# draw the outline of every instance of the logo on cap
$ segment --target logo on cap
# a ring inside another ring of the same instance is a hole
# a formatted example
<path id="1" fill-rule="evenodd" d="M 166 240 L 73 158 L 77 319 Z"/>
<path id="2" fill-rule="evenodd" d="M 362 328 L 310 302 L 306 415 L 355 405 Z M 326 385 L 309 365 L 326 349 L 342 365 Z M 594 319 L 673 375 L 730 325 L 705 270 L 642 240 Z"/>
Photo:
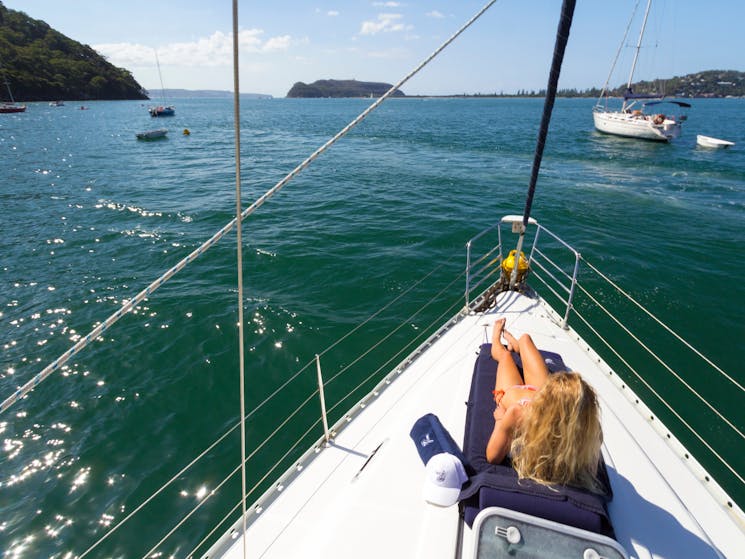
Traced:
<path id="1" fill-rule="evenodd" d="M 463 484 L 468 478 L 462 463 L 457 457 L 448 453 L 442 453 L 432 456 L 425 466 L 425 481 L 423 491 L 424 499 L 430 503 L 441 506 L 451 506 L 457 502 Z"/>

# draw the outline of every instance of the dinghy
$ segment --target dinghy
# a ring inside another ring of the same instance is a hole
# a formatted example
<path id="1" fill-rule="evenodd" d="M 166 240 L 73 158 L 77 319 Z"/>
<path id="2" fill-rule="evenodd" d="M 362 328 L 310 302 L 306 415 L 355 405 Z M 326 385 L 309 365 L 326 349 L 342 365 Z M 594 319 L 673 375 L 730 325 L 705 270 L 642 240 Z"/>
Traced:
<path id="1" fill-rule="evenodd" d="M 735 145 L 735 143 L 730 141 L 724 140 L 702 135 L 697 135 L 697 145 L 708 148 L 727 148 Z"/>
<path id="2" fill-rule="evenodd" d="M 138 140 L 154 140 L 161 139 L 165 138 L 167 133 L 167 129 L 152 129 L 135 134 Z"/>

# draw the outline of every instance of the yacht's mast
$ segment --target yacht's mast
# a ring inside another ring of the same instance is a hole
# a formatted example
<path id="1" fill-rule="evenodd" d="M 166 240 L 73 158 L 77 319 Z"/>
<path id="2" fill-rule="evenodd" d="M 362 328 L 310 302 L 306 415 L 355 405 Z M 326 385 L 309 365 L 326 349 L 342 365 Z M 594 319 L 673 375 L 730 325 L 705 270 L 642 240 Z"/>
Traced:
<path id="1" fill-rule="evenodd" d="M 0 72 L 2 72 L 4 82 L 6 86 L 10 100 L 11 104 L 15 103 L 11 90 L 10 86 L 4 71 L 0 65 Z"/>
<path id="2" fill-rule="evenodd" d="M 638 58 L 645 29 L 649 12 L 651 5 L 651 0 L 648 0 L 641 29 L 639 37 L 637 42 L 635 56 L 632 64 L 630 73 L 627 85 L 627 90 L 630 89 L 633 79 L 635 68 Z"/>
<path id="3" fill-rule="evenodd" d="M 159 61 L 156 48 L 154 49 L 156 61 L 156 65 L 158 70 L 160 82 L 161 84 L 161 94 L 164 106 L 166 105 L 165 92 Z"/>

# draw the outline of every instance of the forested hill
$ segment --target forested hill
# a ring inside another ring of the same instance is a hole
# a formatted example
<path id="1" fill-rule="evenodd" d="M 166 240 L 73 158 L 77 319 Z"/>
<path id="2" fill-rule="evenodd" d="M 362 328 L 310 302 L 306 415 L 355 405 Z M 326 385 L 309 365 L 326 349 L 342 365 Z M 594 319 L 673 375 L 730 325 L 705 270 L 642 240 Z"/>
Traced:
<path id="1" fill-rule="evenodd" d="M 669 96 L 684 97 L 740 97 L 745 96 L 745 73 L 733 70 L 708 70 L 682 76 L 678 76 L 662 81 L 648 82 L 644 81 L 633 84 L 633 90 L 638 93 L 644 92 L 649 93 L 663 93 Z M 621 96 L 626 86 L 620 86 L 615 92 Z"/>
<path id="2" fill-rule="evenodd" d="M 23 12 L 7 9 L 0 0 L 0 71 L 9 82 L 15 101 L 118 99 L 148 99 L 146 93 L 128 70 L 115 67 L 90 47 L 77 42 L 56 31 L 44 22 L 29 17 Z M 0 99 L 6 100 L 7 92 L 0 74 Z"/>
<path id="3" fill-rule="evenodd" d="M 676 77 L 655 80 L 634 82 L 631 87 L 634 93 L 687 98 L 712 98 L 745 97 L 745 72 L 733 70 L 707 70 Z M 508 93 L 502 92 L 490 94 L 478 94 L 472 96 L 481 97 L 545 97 L 545 89 L 539 90 L 519 90 L 515 93 Z M 585 97 L 596 98 L 600 96 L 601 91 L 598 87 L 580 90 L 576 89 L 559 89 L 558 97 Z M 621 84 L 609 91 L 610 96 L 622 97 L 627 88 L 626 84 Z M 470 96 L 465 94 L 457 96 Z"/>
<path id="4" fill-rule="evenodd" d="M 354 97 L 380 97 L 392 87 L 390 84 L 377 82 L 366 82 L 354 80 L 337 80 L 329 79 L 327 80 L 319 80 L 310 84 L 306 84 L 302 82 L 296 82 L 287 94 L 287 98 L 314 98 L 331 97 L 335 98 Z M 401 97 L 405 96 L 402 91 L 397 90 L 391 95 L 395 97 Z"/>

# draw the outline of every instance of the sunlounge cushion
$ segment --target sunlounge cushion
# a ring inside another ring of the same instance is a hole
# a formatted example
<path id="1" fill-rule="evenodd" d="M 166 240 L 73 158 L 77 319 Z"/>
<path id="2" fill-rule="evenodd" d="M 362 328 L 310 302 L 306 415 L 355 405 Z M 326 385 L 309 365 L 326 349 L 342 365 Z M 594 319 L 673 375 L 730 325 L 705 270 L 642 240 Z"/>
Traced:
<path id="1" fill-rule="evenodd" d="M 613 537 L 613 530 L 607 511 L 607 501 L 613 497 L 604 463 L 600 464 L 598 475 L 607 490 L 605 495 L 599 495 L 582 489 L 565 486 L 548 487 L 529 480 L 519 480 L 507 457 L 500 465 L 489 464 L 485 457 L 486 446 L 494 426 L 493 414 L 495 407 L 493 393 L 497 364 L 491 357 L 491 344 L 483 344 L 475 364 L 467 412 L 463 449 L 470 478 L 460 494 L 461 507 L 465 520 L 470 526 L 480 510 L 490 506 L 499 506 Z M 541 351 L 551 372 L 567 369 L 558 354 Z"/>

